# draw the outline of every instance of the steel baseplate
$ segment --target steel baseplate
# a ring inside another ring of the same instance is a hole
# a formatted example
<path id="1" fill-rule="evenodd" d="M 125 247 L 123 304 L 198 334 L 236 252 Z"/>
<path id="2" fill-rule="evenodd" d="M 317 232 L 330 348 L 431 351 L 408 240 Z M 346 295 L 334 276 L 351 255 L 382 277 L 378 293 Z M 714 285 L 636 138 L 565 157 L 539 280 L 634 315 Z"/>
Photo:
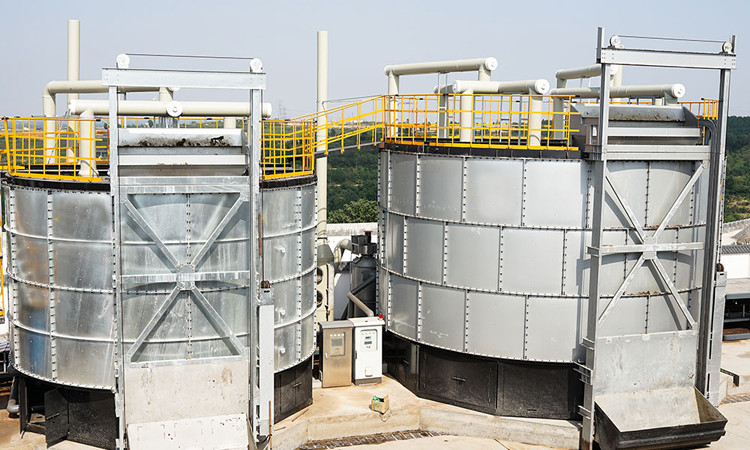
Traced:
<path id="1" fill-rule="evenodd" d="M 129 424 L 127 428 L 129 439 L 129 446 L 130 450 L 153 449 L 157 445 L 160 450 L 195 449 L 247 449 L 249 445 L 248 420 L 245 413 L 239 414 L 157 422 Z"/>

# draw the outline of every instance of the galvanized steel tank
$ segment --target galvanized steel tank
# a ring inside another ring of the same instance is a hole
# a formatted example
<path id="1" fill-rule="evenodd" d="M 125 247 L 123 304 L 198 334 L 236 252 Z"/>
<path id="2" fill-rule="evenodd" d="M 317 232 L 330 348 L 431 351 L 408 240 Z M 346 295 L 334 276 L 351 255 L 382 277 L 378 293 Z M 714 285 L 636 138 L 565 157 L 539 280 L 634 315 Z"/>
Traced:
<path id="1" fill-rule="evenodd" d="M 7 219 L 5 228 L 11 248 L 10 275 L 11 297 L 15 299 L 14 347 L 17 355 L 16 366 L 23 373 L 48 382 L 78 387 L 112 389 L 114 382 L 115 323 L 113 281 L 114 255 L 112 203 L 108 184 L 97 183 L 56 185 L 9 178 L 5 188 Z M 280 372 L 309 358 L 314 350 L 315 270 L 315 215 L 316 187 L 313 177 L 305 177 L 288 186 L 263 187 L 264 276 L 275 289 L 275 310 L 276 371 Z M 178 314 L 166 317 L 174 323 L 165 323 L 145 343 L 143 354 L 151 360 L 222 355 L 226 348 L 200 313 L 192 314 L 186 298 L 177 300 L 174 307 Z M 210 231 L 211 210 L 222 207 L 222 201 L 207 195 L 194 195 L 188 200 L 176 193 L 172 202 L 154 196 L 158 203 L 138 206 L 144 217 L 156 209 L 175 218 L 158 232 L 175 252 L 190 240 L 198 246 L 203 229 Z M 169 293 L 155 285 L 147 289 L 141 288 L 122 294 L 125 311 L 124 340 L 133 342 L 152 314 L 140 313 L 154 307 Z M 250 331 L 242 328 L 247 312 L 248 287 L 228 289 L 217 282 L 214 288 L 204 286 L 203 292 L 242 338 Z M 208 259 L 207 264 L 248 261 L 249 226 L 242 226 L 218 239 L 216 256 Z M 160 265 L 137 229 L 124 227 L 122 248 L 130 264 L 148 266 L 151 270 Z"/>
<path id="2" fill-rule="evenodd" d="M 517 156 L 521 152 L 460 149 L 429 149 L 387 144 L 380 154 L 380 200 L 379 309 L 386 317 L 388 331 L 413 342 L 467 354 L 515 360 L 566 363 L 583 361 L 581 339 L 585 334 L 589 272 L 586 251 L 591 239 L 592 183 L 587 159 L 554 159 Z M 644 162 L 609 162 L 609 170 L 645 228 L 656 229 L 698 164 L 692 161 Z M 676 317 L 666 296 L 667 289 L 642 269 L 617 306 L 622 320 L 605 322 L 600 329 L 601 336 L 674 330 Z M 704 174 L 667 225 L 664 242 L 699 242 L 704 239 L 709 177 Z M 701 251 L 658 254 L 678 289 L 688 297 L 690 313 L 698 319 L 702 266 Z M 602 270 L 603 302 L 608 302 L 636 262 L 634 258 L 621 255 L 606 260 Z M 605 218 L 605 245 L 632 243 L 634 231 L 623 219 L 610 212 Z"/>

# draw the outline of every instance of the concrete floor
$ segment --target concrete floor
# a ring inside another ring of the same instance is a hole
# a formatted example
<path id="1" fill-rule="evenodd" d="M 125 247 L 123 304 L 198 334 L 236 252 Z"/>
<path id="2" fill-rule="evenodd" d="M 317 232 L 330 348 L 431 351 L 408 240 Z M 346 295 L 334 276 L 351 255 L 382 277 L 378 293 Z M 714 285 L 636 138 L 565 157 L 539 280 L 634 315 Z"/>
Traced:
<path id="1" fill-rule="evenodd" d="M 432 449 L 441 450 L 476 449 L 500 450 L 507 449 L 520 450 L 568 448 L 577 434 L 576 424 L 565 421 L 520 419 L 493 416 L 418 398 L 392 379 L 384 378 L 384 382 L 378 385 L 324 389 L 314 389 L 314 405 L 278 423 L 275 428 L 274 450 L 293 449 L 300 443 L 343 436 L 366 435 L 396 431 L 424 429 L 443 435 L 368 445 L 358 445 L 346 447 L 367 450 Z M 737 450 L 750 448 L 750 387 L 750 340 L 724 342 L 722 354 L 722 367 L 739 375 L 740 386 L 735 386 L 729 381 L 728 394 L 745 401 L 723 403 L 718 409 L 727 417 L 726 436 L 709 447 L 713 450 Z M 18 419 L 8 417 L 6 406 L 9 385 L 0 385 L 0 449 L 21 450 L 46 449 L 44 436 L 32 433 L 20 435 L 18 431 Z M 383 416 L 368 409 L 372 395 L 382 396 L 390 396 L 391 413 Z M 94 448 L 80 444 L 65 442 L 52 447 L 56 450 L 85 450 Z M 531 445 L 542 441 L 557 447 Z"/>

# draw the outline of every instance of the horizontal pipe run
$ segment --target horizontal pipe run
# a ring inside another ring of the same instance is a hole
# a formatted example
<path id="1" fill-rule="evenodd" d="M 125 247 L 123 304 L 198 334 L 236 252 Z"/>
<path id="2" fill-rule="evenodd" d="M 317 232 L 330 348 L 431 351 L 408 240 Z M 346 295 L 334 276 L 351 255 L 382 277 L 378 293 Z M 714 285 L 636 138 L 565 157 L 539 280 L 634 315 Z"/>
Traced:
<path id="1" fill-rule="evenodd" d="M 126 100 L 118 102 L 118 114 L 125 115 L 139 115 L 170 116 L 169 111 L 181 106 L 182 112 L 178 116 L 201 117 L 211 116 L 250 117 L 250 104 L 245 102 L 201 102 L 197 101 L 181 102 L 148 101 Z M 109 100 L 74 100 L 69 103 L 69 110 L 72 115 L 77 115 L 86 110 L 91 110 L 96 115 L 104 115 L 109 113 Z M 272 110 L 272 105 L 264 102 L 261 115 L 265 118 L 270 117 Z"/>
<path id="2" fill-rule="evenodd" d="M 610 97 L 615 98 L 640 97 L 663 97 L 669 99 L 679 99 L 685 95 L 685 85 L 679 84 L 653 85 L 640 85 L 612 87 L 610 90 Z M 558 88 L 550 90 L 550 95 L 571 95 L 586 98 L 599 98 L 599 87 L 580 87 L 578 88 Z"/>
<path id="3" fill-rule="evenodd" d="M 440 93 L 435 89 L 436 93 L 463 94 L 495 94 L 512 93 L 545 94 L 548 92 L 550 86 L 548 81 L 543 79 L 536 79 L 534 80 L 528 80 L 501 82 L 497 81 L 473 81 L 457 80 L 451 85 L 440 88 Z"/>
<path id="4" fill-rule="evenodd" d="M 384 68 L 385 75 L 389 76 L 394 74 L 394 76 L 451 72 L 458 72 L 486 70 L 491 71 L 496 69 L 498 65 L 497 59 L 493 57 L 482 58 L 458 60 L 442 61 L 389 65 Z"/>

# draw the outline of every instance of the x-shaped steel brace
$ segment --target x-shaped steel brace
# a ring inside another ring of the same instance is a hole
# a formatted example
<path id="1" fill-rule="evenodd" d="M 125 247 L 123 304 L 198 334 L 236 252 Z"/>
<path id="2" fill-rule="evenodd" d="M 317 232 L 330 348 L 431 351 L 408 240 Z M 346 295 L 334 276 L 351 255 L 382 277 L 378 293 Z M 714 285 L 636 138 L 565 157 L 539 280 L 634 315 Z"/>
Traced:
<path id="1" fill-rule="evenodd" d="M 599 249 L 589 248 L 589 253 L 598 253 L 601 257 L 608 254 L 641 253 L 638 259 L 618 288 L 614 296 L 603 309 L 597 320 L 597 326 L 601 324 L 612 311 L 627 289 L 644 263 L 648 261 L 655 269 L 671 294 L 670 300 L 674 306 L 680 310 L 685 317 L 691 329 L 695 328 L 696 324 L 683 299 L 657 255 L 658 251 L 691 251 L 703 249 L 703 243 L 699 242 L 681 243 L 658 243 L 658 239 L 690 192 L 704 170 L 704 165 L 700 164 L 673 203 L 657 229 L 652 235 L 648 236 L 625 199 L 620 193 L 608 169 L 605 172 L 605 189 L 614 201 L 617 207 L 635 231 L 638 243 L 634 245 L 608 246 Z"/>
<path id="2" fill-rule="evenodd" d="M 146 325 L 126 354 L 127 361 L 132 362 L 136 353 L 143 345 L 145 341 L 160 324 L 178 296 L 180 292 L 185 291 L 192 293 L 192 300 L 200 309 L 213 327 L 225 341 L 233 355 L 238 355 L 242 353 L 244 346 L 198 288 L 195 285 L 195 281 L 180 281 L 180 274 L 195 274 L 194 270 L 207 254 L 210 248 L 221 234 L 245 201 L 244 197 L 240 195 L 194 257 L 186 264 L 180 264 L 155 231 L 132 203 L 126 195 L 123 199 L 123 203 L 129 215 L 149 237 L 175 270 L 176 284 Z M 215 279 L 225 278 L 219 274 Z M 241 275 L 238 271 L 237 275 Z"/>

